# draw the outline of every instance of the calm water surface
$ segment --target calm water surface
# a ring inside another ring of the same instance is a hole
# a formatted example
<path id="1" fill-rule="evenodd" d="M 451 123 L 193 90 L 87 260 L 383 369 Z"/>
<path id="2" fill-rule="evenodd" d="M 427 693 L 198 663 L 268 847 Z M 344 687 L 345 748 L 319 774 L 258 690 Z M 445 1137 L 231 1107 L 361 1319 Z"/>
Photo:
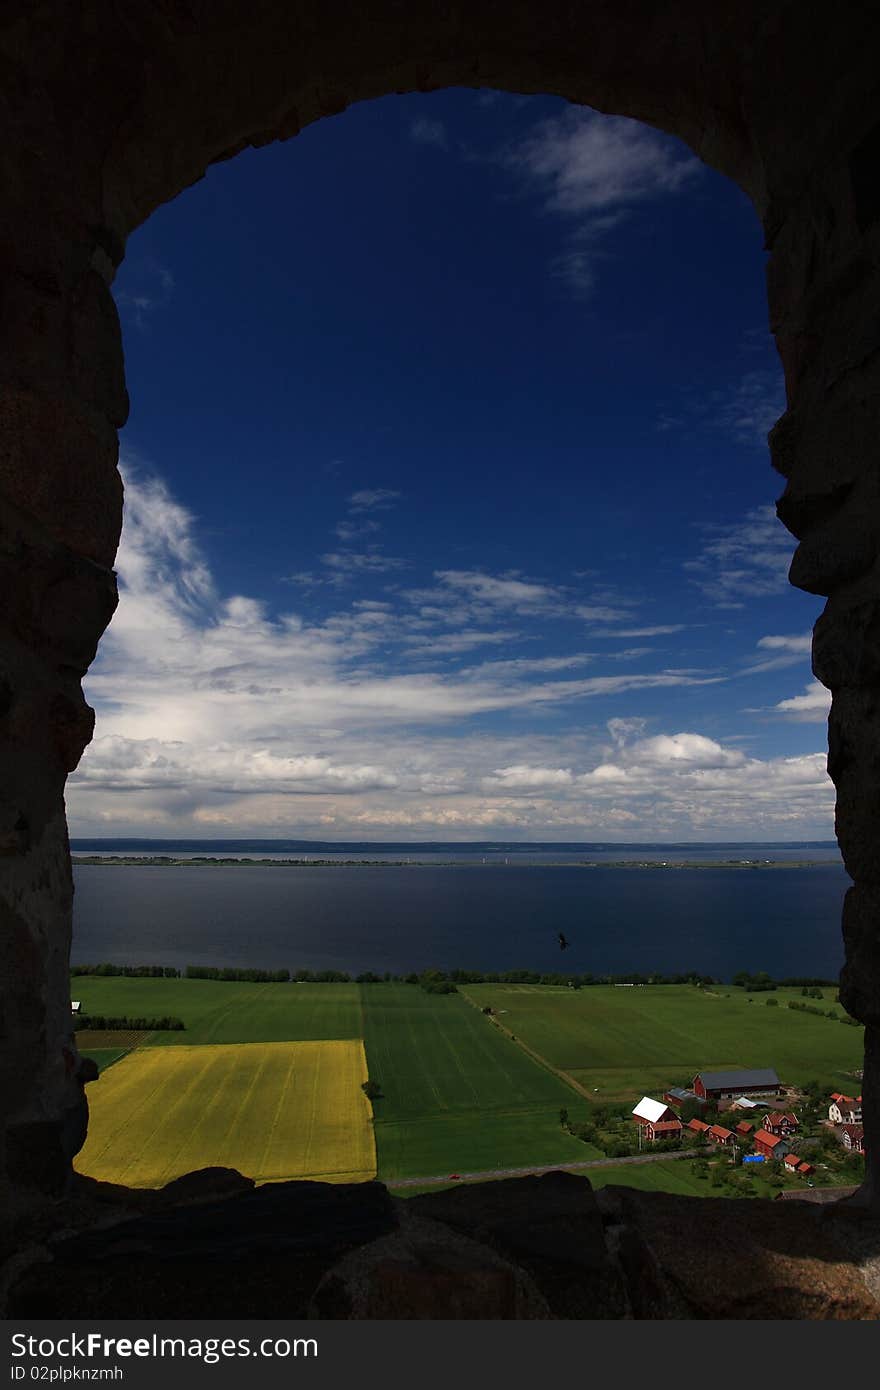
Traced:
<path id="1" fill-rule="evenodd" d="M 191 964 L 405 972 L 429 967 L 486 970 L 525 969 L 604 973 L 695 970 L 727 979 L 739 969 L 834 978 L 843 961 L 839 913 L 849 881 L 835 847 L 707 846 L 637 846 L 637 857 L 618 846 L 586 847 L 431 847 L 444 865 L 456 854 L 454 868 L 432 863 L 423 847 L 398 845 L 386 850 L 386 857 L 419 859 L 424 866 L 389 867 L 149 866 L 75 866 L 74 963 L 153 963 L 181 967 Z M 564 861 L 575 858 L 713 861 L 741 858 L 822 860 L 814 867 L 743 869 L 584 868 Z M 333 846 L 334 858 L 356 858 L 349 847 Z M 572 944 L 562 955 L 556 934 L 561 929 Z M 379 858 L 377 845 L 359 849 L 364 858 Z M 181 854 L 181 848 L 152 847 L 144 852 Z M 78 842 L 74 853 L 95 852 L 95 845 Z M 244 853 L 215 845 L 210 853 Z M 287 850 L 289 857 L 305 858 L 303 851 Z M 330 857 L 311 846 L 311 857 Z"/>

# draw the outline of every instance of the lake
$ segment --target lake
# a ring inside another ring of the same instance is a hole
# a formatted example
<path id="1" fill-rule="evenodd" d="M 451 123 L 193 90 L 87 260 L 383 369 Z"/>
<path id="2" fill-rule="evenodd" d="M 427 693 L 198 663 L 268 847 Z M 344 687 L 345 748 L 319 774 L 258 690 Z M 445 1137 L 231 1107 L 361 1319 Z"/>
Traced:
<path id="1" fill-rule="evenodd" d="M 408 865 L 234 866 L 75 865 L 73 963 L 246 966 L 402 973 L 425 968 L 491 970 L 523 969 L 601 974 L 697 971 L 727 980 L 738 970 L 835 978 L 843 961 L 840 918 L 843 895 L 850 884 L 835 846 L 430 846 L 310 846 L 308 851 L 260 847 L 248 852 L 302 858 L 412 859 Z M 761 858 L 780 867 L 643 868 L 607 866 L 637 856 L 641 863 L 686 859 L 692 863 Z M 245 854 L 241 842 L 213 842 L 210 846 L 137 844 L 142 854 Z M 78 842 L 74 853 L 134 854 L 133 842 Z M 817 861 L 810 867 L 781 867 L 786 859 Z M 562 954 L 555 935 L 562 930 L 571 946 Z"/>

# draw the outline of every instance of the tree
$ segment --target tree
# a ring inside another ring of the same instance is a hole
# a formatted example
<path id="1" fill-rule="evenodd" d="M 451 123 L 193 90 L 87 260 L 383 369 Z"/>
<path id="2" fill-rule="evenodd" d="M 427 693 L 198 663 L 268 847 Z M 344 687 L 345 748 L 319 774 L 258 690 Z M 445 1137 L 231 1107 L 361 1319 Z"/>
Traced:
<path id="1" fill-rule="evenodd" d="M 362 1083 L 361 1087 L 368 1099 L 372 1100 L 382 1098 L 382 1093 L 380 1084 L 373 1079 L 369 1079 Z"/>
<path id="2" fill-rule="evenodd" d="M 564 1127 L 568 1126 L 569 1120 L 569 1113 L 565 1107 L 561 1107 L 559 1113 L 560 1126 Z"/>

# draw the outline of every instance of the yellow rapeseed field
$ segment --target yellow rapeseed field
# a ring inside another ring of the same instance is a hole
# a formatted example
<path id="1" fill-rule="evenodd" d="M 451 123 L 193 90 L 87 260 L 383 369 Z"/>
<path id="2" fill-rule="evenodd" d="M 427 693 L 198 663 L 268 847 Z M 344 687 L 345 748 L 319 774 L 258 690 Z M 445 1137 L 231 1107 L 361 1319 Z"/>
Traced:
<path id="1" fill-rule="evenodd" d="M 75 1161 L 76 1170 L 89 1176 L 134 1187 L 159 1187 L 186 1172 L 213 1165 L 232 1167 L 260 1182 L 302 1178 L 334 1182 L 354 1182 L 376 1177 L 376 1161 L 371 1106 L 360 1086 L 368 1077 L 362 1040 L 150 1047 L 141 1048 L 114 1064 L 89 1086 L 90 1120 L 87 1142 Z"/>

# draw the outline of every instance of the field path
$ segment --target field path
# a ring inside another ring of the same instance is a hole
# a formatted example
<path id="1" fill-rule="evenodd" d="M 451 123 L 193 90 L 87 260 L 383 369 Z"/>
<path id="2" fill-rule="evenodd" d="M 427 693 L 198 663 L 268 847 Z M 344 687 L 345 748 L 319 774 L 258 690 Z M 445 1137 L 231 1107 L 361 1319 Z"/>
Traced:
<path id="1" fill-rule="evenodd" d="M 549 1072 L 561 1080 L 578 1094 L 589 1101 L 593 1101 L 593 1095 L 568 1072 L 555 1066 L 546 1058 L 514 1034 L 493 1015 L 483 1015 L 503 1034 L 513 1041 L 523 1052 Z M 482 1013 L 482 1007 L 462 989 L 461 994 L 472 1007 Z"/>
<path id="2" fill-rule="evenodd" d="M 636 1165 L 699 1157 L 699 1153 L 693 1150 L 637 1155 L 620 1158 L 607 1158 L 574 1162 L 565 1161 L 550 1165 L 494 1169 L 475 1172 L 463 1172 L 458 1175 L 461 1181 L 481 1181 L 498 1178 L 540 1175 L 561 1170 L 573 1172 L 596 1168 Z M 403 1179 L 385 1180 L 385 1185 L 390 1188 L 400 1188 L 448 1184 L 451 1175 L 447 1175 Z"/>

